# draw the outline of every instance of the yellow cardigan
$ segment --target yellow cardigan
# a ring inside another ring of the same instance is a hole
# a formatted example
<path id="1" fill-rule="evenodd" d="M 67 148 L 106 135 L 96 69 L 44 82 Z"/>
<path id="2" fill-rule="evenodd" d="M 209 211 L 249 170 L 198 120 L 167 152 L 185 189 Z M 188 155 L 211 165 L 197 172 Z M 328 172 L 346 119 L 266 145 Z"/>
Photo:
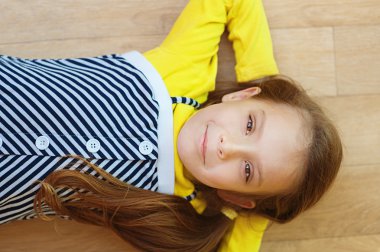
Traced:
<path id="1" fill-rule="evenodd" d="M 278 70 L 273 55 L 271 38 L 264 10 L 260 0 L 191 0 L 178 18 L 166 40 L 158 47 L 143 54 L 153 65 L 160 74 L 166 85 L 170 96 L 185 96 L 193 98 L 201 103 L 205 101 L 209 92 L 215 89 L 215 81 L 217 70 L 217 58 L 218 44 L 226 26 L 229 31 L 228 39 L 232 42 L 236 60 L 235 70 L 238 82 L 248 81 L 266 76 L 278 74 Z M 238 216 L 231 231 L 225 236 L 219 249 L 222 252 L 259 251 L 262 237 L 268 222 L 265 218 L 259 216 L 247 217 Z M 193 192 L 194 186 L 183 174 L 184 167 L 179 158 L 177 148 L 174 148 L 175 166 L 175 195 L 186 196 Z M 196 112 L 192 107 L 178 103 L 173 115 L 174 123 L 174 146 L 176 146 L 177 138 L 180 130 L 184 123 Z M 196 197 L 191 203 L 200 214 L 205 208 L 205 204 Z"/>

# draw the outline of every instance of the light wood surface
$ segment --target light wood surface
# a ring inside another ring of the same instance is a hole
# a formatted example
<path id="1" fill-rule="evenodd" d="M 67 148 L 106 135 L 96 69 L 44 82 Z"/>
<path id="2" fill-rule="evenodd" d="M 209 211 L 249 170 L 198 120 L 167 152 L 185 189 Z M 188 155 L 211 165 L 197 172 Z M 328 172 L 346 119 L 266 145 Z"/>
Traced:
<path id="1" fill-rule="evenodd" d="M 379 252 L 380 244 L 380 56 L 380 0 L 263 0 L 271 28 L 275 54 L 281 72 L 290 76 L 301 83 L 323 106 L 336 123 L 341 133 L 345 148 L 343 166 L 335 184 L 317 206 L 287 225 L 272 224 L 264 236 L 261 251 L 371 251 Z M 46 0 L 1 0 L 0 5 L 0 54 L 31 58 L 53 58 L 94 56 L 111 53 L 120 53 L 131 50 L 145 51 L 159 45 L 186 4 L 186 0 L 89 0 L 85 1 L 63 0 L 52 1 Z M 107 230 L 63 220 L 48 222 L 34 220 L 17 222 L 0 226 L 0 251 L 134 251 L 132 247 Z M 218 81 L 234 80 L 234 58 L 231 46 L 224 35 L 221 46 Z"/>

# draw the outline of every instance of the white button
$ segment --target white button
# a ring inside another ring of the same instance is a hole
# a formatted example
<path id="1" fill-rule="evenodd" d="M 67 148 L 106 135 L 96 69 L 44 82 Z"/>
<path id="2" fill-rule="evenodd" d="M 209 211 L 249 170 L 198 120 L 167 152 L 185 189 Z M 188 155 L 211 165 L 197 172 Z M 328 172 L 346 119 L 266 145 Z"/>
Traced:
<path id="1" fill-rule="evenodd" d="M 43 150 L 47 149 L 49 145 L 49 141 L 48 137 L 44 136 L 39 136 L 36 140 L 35 144 L 36 146 L 39 150 Z"/>
<path id="2" fill-rule="evenodd" d="M 100 142 L 96 139 L 91 139 L 87 141 L 86 146 L 87 150 L 90 152 L 95 152 L 99 151 L 100 147 Z"/>
<path id="3" fill-rule="evenodd" d="M 147 155 L 151 153 L 153 149 L 153 144 L 151 142 L 147 141 L 144 141 L 140 143 L 139 148 L 140 153 L 144 154 L 142 155 Z"/>

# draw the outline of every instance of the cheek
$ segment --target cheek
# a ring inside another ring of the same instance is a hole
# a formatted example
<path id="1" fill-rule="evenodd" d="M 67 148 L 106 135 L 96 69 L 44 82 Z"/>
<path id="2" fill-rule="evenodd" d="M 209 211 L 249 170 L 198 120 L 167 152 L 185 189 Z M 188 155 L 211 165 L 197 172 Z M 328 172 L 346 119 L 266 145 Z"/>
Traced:
<path id="1" fill-rule="evenodd" d="M 205 180 L 202 182 L 209 186 L 221 189 L 225 189 L 227 188 L 231 189 L 239 183 L 239 172 L 238 168 L 235 163 L 234 165 L 227 163 L 223 164 L 220 164 L 216 166 L 212 167 L 209 167 L 203 171 L 202 177 L 200 179 Z"/>

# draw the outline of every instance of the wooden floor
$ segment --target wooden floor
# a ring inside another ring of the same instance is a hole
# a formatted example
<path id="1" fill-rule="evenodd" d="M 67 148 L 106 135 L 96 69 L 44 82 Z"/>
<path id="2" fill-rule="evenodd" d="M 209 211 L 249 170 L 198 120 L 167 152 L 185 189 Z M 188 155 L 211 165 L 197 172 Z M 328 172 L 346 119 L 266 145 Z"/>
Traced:
<path id="1" fill-rule="evenodd" d="M 319 100 L 337 124 L 343 138 L 345 149 L 344 163 L 335 185 L 317 206 L 291 223 L 282 226 L 273 224 L 265 234 L 261 251 L 282 251 L 380 251 L 380 0 L 265 0 L 265 5 L 272 33 L 276 56 L 281 72 L 295 78 Z M 48 0 L 1 0 L 0 5 L 0 54 L 31 58 L 51 58 L 92 56 L 136 50 L 145 51 L 159 44 L 165 36 L 187 1 L 181 0 L 89 0 L 85 1 L 67 0 L 52 1 Z M 82 225 L 67 221 L 45 222 L 35 220 L 14 223 L 0 226 L 0 251 L 133 251 L 129 246 L 109 232 L 99 228 Z M 224 37 L 221 45 L 219 82 L 234 79 L 233 54 L 229 44 Z"/>

